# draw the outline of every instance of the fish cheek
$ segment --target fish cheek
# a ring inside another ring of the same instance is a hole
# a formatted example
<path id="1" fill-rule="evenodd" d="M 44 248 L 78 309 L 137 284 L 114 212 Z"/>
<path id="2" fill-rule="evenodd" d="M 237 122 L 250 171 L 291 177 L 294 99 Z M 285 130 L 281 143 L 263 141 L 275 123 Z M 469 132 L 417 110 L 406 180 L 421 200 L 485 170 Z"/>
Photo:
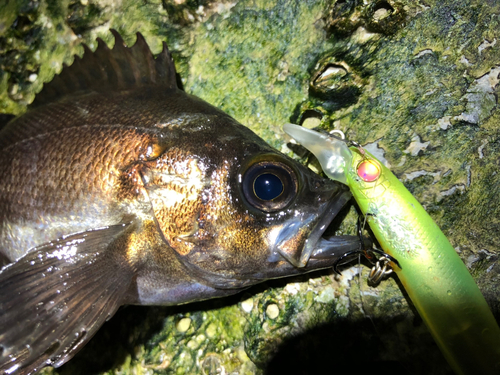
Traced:
<path id="1" fill-rule="evenodd" d="M 200 244 L 200 252 L 210 255 L 205 263 L 204 268 L 227 278 L 248 273 L 249 269 L 257 265 L 261 268 L 268 256 L 268 246 L 265 235 L 266 226 L 255 217 L 248 209 L 243 202 L 237 176 L 239 172 L 239 167 L 226 161 L 216 169 L 211 176 L 211 183 L 206 195 L 208 199 L 204 204 L 199 220 L 203 227 L 200 231 L 200 236 L 203 240 Z"/>
<path id="2" fill-rule="evenodd" d="M 253 275 L 262 271 L 268 264 L 268 245 L 263 234 L 266 228 L 259 228 L 252 218 L 237 215 L 233 212 L 221 212 L 215 221 L 201 222 L 203 227 L 194 240 L 191 251 L 179 257 L 184 266 L 188 269 L 191 276 L 216 289 L 233 289 L 245 287 L 254 284 L 259 281 Z M 207 213 L 202 212 L 201 219 Z"/>
<path id="3" fill-rule="evenodd" d="M 266 260 L 269 256 L 268 251 L 269 247 L 264 238 L 263 232 L 265 232 L 265 228 L 259 228 L 251 223 L 242 227 L 240 223 L 235 223 L 227 226 L 217 237 L 217 247 L 223 253 L 228 255 L 224 263 L 224 268 L 230 269 L 236 274 L 252 274 L 259 269 L 261 270 L 266 264 Z"/>

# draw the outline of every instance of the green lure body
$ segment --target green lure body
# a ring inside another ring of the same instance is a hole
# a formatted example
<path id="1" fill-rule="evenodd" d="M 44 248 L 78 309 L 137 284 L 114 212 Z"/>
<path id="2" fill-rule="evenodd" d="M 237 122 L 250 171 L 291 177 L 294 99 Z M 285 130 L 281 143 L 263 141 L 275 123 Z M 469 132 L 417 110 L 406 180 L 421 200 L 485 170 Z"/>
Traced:
<path id="1" fill-rule="evenodd" d="M 291 124 L 286 124 L 284 130 L 314 154 L 320 162 L 325 173 L 331 178 L 347 184 L 383 251 L 398 260 L 401 268 L 393 265 L 394 269 L 420 315 L 449 363 L 457 374 L 500 374 L 500 329 L 483 296 L 468 270 L 448 240 L 427 212 L 390 170 L 362 148 L 348 147 L 343 141 Z M 360 172 L 360 165 L 368 161 L 372 171 L 377 173 L 366 178 Z"/>
<path id="2" fill-rule="evenodd" d="M 351 148 L 353 157 L 351 165 L 347 172 L 347 182 L 355 199 L 368 222 L 383 251 L 397 259 L 401 265 L 401 269 L 394 265 L 394 269 L 420 315 L 428 327 L 441 350 L 451 366 L 459 374 L 500 374 L 500 330 L 483 296 L 468 270 L 444 234 L 420 204 L 390 170 L 379 162 L 381 170 L 380 177 L 374 182 L 365 182 L 356 173 L 356 166 L 366 157 L 377 160 L 366 152 L 366 156 L 361 155 L 357 149 Z"/>

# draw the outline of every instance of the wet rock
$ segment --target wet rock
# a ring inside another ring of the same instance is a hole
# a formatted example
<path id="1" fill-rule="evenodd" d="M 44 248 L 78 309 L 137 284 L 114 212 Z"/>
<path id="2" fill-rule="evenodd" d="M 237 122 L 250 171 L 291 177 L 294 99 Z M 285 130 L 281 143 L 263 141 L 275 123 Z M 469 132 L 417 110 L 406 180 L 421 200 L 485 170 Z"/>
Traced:
<path id="1" fill-rule="evenodd" d="M 500 267 L 498 261 L 500 237 L 500 180 L 498 156 L 500 152 L 500 113 L 498 105 L 500 53 L 500 5 L 493 1 L 381 1 L 267 0 L 237 1 L 127 0 L 33 1 L 25 0 L 0 7 L 0 111 L 5 115 L 22 113 L 37 91 L 76 54 L 82 54 L 82 41 L 95 48 L 97 35 L 111 43 L 110 27 L 118 30 L 129 44 L 134 42 L 136 31 L 142 32 L 156 53 L 164 40 L 169 44 L 185 90 L 218 106 L 265 138 L 271 145 L 315 166 L 309 154 L 294 155 L 280 129 L 285 122 L 307 123 L 318 130 L 341 129 L 349 139 L 373 146 L 434 218 L 469 267 L 498 319 L 500 315 Z M 96 373 L 225 374 L 326 373 L 383 367 L 389 373 L 447 374 L 451 371 L 393 275 L 375 288 L 366 284 L 369 264 L 344 266 L 341 277 L 329 271 L 291 280 L 269 282 L 232 298 L 177 307 L 130 307 L 122 309 L 73 360 L 59 370 L 47 369 L 43 373 L 80 374 Z M 357 211 L 352 205 L 339 216 L 332 234 L 356 234 Z"/>

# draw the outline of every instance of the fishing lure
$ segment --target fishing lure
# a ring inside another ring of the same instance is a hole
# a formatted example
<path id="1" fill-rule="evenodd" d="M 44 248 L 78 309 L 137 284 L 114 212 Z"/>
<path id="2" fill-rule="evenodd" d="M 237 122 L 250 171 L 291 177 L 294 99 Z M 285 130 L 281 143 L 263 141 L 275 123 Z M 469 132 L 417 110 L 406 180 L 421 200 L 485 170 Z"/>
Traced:
<path id="1" fill-rule="evenodd" d="M 421 205 L 387 167 L 359 145 L 348 147 L 345 141 L 292 124 L 286 124 L 283 130 L 317 157 L 326 175 L 332 179 L 348 185 L 360 209 L 384 252 L 397 259 L 401 267 L 391 264 L 415 306 L 447 360 L 457 374 L 500 374 L 500 330 L 481 292 L 464 264 L 446 237 Z"/>

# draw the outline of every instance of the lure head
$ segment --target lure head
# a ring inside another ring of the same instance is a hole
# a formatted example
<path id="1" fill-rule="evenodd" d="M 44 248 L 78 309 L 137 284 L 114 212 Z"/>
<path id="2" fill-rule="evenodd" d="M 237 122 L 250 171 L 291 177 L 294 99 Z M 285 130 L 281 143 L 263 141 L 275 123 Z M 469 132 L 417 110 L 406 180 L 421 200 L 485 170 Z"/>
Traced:
<path id="1" fill-rule="evenodd" d="M 381 164 L 378 160 L 368 153 L 359 145 L 349 148 L 345 141 L 335 137 L 322 134 L 312 130 L 307 129 L 301 126 L 290 124 L 284 124 L 284 131 L 316 156 L 321 165 L 324 172 L 328 177 L 332 179 L 348 185 L 356 198 L 356 192 L 373 187 L 375 182 L 380 182 L 383 178 L 382 172 L 383 168 Z"/>

